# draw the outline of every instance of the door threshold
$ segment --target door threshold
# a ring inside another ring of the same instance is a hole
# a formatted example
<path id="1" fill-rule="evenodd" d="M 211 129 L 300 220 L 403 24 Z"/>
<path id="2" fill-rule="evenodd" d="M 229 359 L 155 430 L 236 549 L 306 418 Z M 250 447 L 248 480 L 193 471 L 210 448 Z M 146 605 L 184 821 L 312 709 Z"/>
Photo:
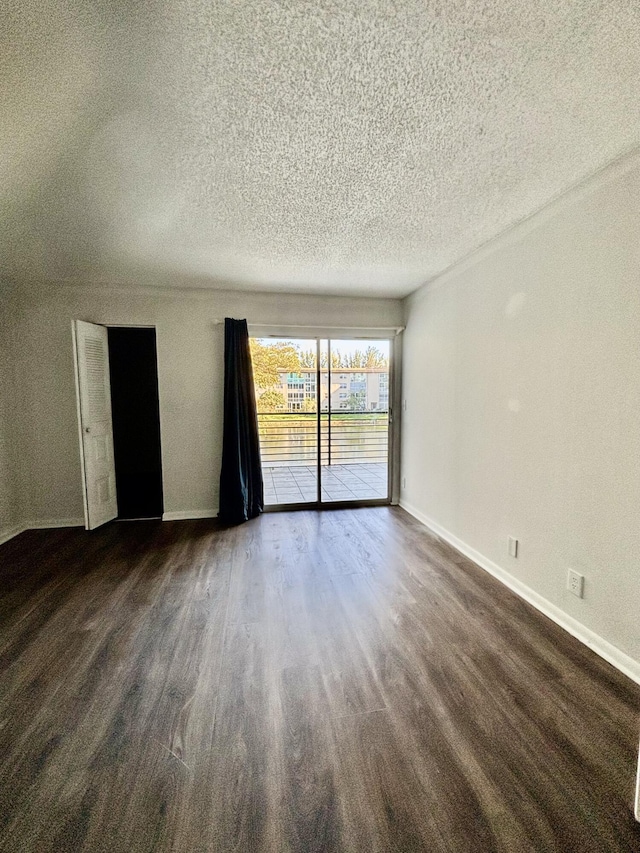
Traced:
<path id="1" fill-rule="evenodd" d="M 381 499 L 349 500 L 344 501 L 324 502 L 315 502 L 279 504 L 273 504 L 265 506 L 263 511 L 264 513 L 275 512 L 305 510 L 319 510 L 352 509 L 370 507 L 387 506 L 391 504 L 390 498 L 383 498 Z"/>
<path id="2" fill-rule="evenodd" d="M 162 520 L 162 516 L 145 516 L 147 517 L 125 518 L 117 518 L 116 521 L 122 522 L 139 521 Z"/>

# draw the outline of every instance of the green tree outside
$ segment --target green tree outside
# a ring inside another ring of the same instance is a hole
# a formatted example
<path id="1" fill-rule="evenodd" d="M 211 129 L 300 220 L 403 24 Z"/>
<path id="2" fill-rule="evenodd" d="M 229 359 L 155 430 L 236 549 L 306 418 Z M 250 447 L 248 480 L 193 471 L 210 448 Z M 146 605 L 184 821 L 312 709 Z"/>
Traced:
<path id="1" fill-rule="evenodd" d="M 267 390 L 261 394 L 257 401 L 257 411 L 263 413 L 272 413 L 286 410 L 286 402 L 283 394 L 273 390 Z"/>
<path id="2" fill-rule="evenodd" d="M 280 373 L 284 371 L 297 374 L 301 369 L 299 349 L 290 342 L 278 342 L 271 344 L 263 344 L 257 339 L 252 338 L 250 342 L 251 356 L 253 368 L 254 382 L 259 388 L 268 389 L 280 383 Z"/>

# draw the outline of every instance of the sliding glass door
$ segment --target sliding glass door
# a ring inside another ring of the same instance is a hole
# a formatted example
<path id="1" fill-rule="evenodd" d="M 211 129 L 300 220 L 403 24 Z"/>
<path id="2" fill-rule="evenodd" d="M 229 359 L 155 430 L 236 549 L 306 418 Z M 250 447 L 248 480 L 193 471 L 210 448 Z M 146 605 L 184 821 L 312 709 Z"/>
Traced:
<path id="1" fill-rule="evenodd" d="M 315 338 L 263 338 L 251 338 L 266 506 L 270 507 L 348 503 L 389 502 L 389 458 L 390 340 L 342 340 Z"/>
<path id="2" fill-rule="evenodd" d="M 389 371 L 389 340 L 370 342 L 331 339 L 320 343 L 326 346 L 326 358 L 321 369 L 321 387 L 324 393 L 321 402 L 321 432 L 320 437 L 322 500 L 331 502 L 349 500 L 386 500 L 388 495 Z"/>
<path id="3" fill-rule="evenodd" d="M 258 417 L 262 466 L 265 494 L 265 505 L 316 504 L 319 498 L 317 379 L 318 345 L 316 339 L 251 338 L 251 347 Z"/>

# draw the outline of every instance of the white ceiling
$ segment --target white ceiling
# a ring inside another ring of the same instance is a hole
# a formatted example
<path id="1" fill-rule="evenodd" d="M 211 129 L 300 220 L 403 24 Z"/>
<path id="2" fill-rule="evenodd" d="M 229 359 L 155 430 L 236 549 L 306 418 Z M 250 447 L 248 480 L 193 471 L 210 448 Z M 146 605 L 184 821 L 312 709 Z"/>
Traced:
<path id="1" fill-rule="evenodd" d="M 640 142 L 640 4 L 635 0 L 374 0 L 353 3 L 346 0 L 77 0 L 10 0 L 3 7 L 0 35 L 2 110 L 0 118 L 0 248 L 5 272 L 12 276 L 87 281 L 110 281 L 403 296 L 560 192 Z"/>

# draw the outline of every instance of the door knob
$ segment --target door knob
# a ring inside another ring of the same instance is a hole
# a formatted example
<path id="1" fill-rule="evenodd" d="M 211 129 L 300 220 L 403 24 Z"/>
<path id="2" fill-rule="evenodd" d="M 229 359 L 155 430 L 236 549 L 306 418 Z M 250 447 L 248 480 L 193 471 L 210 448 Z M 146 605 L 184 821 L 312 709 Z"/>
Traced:
<path id="1" fill-rule="evenodd" d="M 88 427 L 85 427 L 85 433 L 90 433 L 90 427 L 86 426 Z"/>

